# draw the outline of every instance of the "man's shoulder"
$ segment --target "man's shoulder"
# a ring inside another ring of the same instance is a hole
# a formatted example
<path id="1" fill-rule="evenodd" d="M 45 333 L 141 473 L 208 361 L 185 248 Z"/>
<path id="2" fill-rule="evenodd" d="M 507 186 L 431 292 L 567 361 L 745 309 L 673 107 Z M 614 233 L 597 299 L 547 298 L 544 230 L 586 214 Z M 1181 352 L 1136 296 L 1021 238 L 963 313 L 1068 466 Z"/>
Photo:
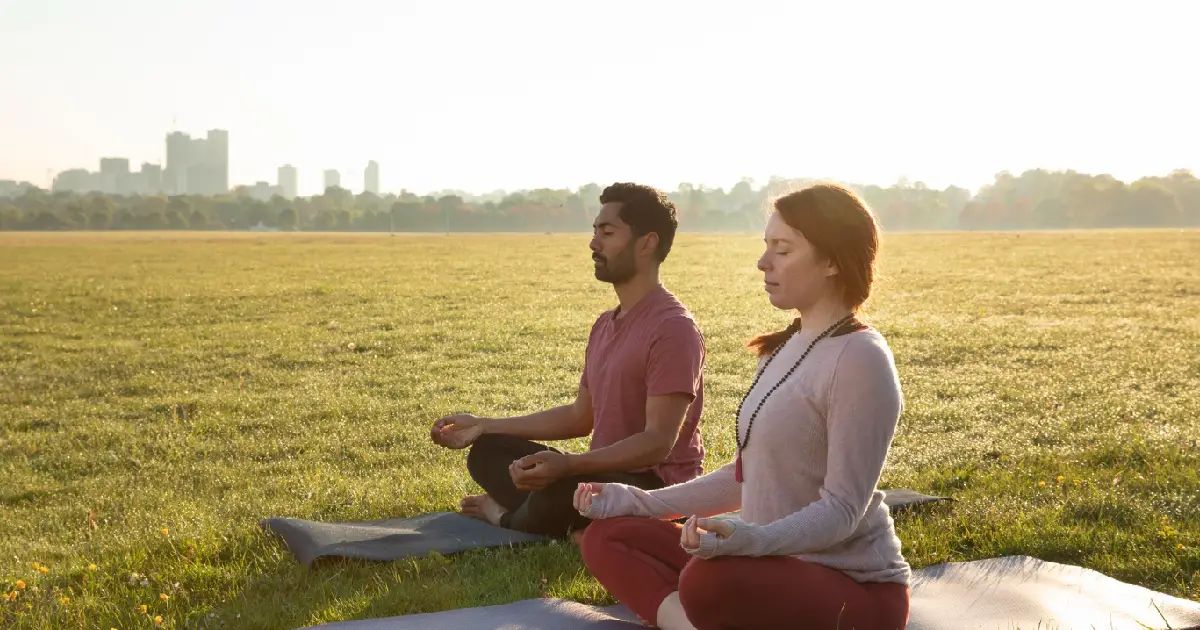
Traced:
<path id="1" fill-rule="evenodd" d="M 665 312 L 655 319 L 647 331 L 648 345 L 661 341 L 673 344 L 683 343 L 687 345 L 694 345 L 702 349 L 706 345 L 702 331 L 694 316 L 685 309 Z"/>
<path id="2" fill-rule="evenodd" d="M 607 321 L 611 320 L 616 315 L 616 309 L 614 308 L 605 311 L 596 317 L 591 327 L 593 331 L 598 328 Z"/>
<path id="3" fill-rule="evenodd" d="M 687 306 L 675 295 L 670 291 L 664 287 L 656 308 L 655 313 L 656 319 L 661 322 L 678 319 L 686 320 L 695 323 L 695 317 Z"/>

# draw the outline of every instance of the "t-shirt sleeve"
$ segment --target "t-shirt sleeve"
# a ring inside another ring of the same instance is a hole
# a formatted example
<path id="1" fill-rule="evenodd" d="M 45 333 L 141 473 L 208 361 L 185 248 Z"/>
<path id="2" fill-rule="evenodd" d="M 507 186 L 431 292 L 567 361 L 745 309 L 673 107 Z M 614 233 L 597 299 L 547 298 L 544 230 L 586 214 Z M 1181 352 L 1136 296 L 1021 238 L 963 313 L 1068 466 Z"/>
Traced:
<path id="1" fill-rule="evenodd" d="M 678 393 L 684 393 L 694 398 L 700 393 L 705 354 L 704 342 L 701 333 L 690 318 L 674 317 L 662 323 L 651 339 L 648 352 L 647 377 L 647 396 L 659 396 Z"/>

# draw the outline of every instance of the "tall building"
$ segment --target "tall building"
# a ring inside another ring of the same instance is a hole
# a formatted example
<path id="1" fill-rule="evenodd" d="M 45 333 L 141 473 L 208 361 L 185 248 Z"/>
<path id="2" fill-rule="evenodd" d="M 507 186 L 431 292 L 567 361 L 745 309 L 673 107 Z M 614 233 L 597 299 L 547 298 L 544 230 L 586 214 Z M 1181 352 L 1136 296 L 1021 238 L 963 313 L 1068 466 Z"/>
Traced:
<path id="1" fill-rule="evenodd" d="M 205 163 L 208 172 L 210 189 L 209 194 L 223 194 L 229 192 L 229 131 L 213 129 L 207 132 L 206 158 Z"/>
<path id="2" fill-rule="evenodd" d="M 296 168 L 289 164 L 278 168 L 277 175 L 277 185 L 282 191 L 282 196 L 289 200 L 295 199 L 298 195 L 298 173 Z"/>
<path id="3" fill-rule="evenodd" d="M 163 189 L 163 170 L 160 164 L 143 163 L 140 171 L 142 175 L 146 193 L 153 194 L 161 193 Z"/>
<path id="4" fill-rule="evenodd" d="M 172 194 L 187 194 L 188 190 L 187 175 L 187 169 L 198 161 L 192 150 L 192 140 L 187 134 L 178 131 L 168 134 L 166 138 L 167 148 L 167 160 L 163 180 L 163 187 L 166 192 Z"/>
<path id="5" fill-rule="evenodd" d="M 130 192 L 129 187 L 130 164 L 128 158 L 116 158 L 110 157 L 100 159 L 100 191 L 109 194 L 126 194 Z"/>
<path id="6" fill-rule="evenodd" d="M 340 175 L 338 171 L 333 169 L 324 171 L 324 190 L 333 187 L 340 187 Z"/>
<path id="7" fill-rule="evenodd" d="M 376 161 L 372 160 L 368 163 L 365 173 L 364 191 L 378 195 L 380 191 L 379 176 L 379 166 Z"/>
<path id="8" fill-rule="evenodd" d="M 206 138 L 192 138 L 183 132 L 173 132 L 167 135 L 167 164 L 163 178 L 163 187 L 166 192 L 174 194 L 215 195 L 229 193 L 228 162 L 228 132 L 224 130 L 209 130 Z"/>

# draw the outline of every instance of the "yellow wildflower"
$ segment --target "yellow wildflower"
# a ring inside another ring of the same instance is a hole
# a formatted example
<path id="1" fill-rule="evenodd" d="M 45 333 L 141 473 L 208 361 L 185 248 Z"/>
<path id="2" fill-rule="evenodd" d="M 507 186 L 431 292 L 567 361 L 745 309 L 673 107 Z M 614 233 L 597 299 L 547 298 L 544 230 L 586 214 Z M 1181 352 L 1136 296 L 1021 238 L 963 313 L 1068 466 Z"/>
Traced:
<path id="1" fill-rule="evenodd" d="M 42 566 L 38 567 L 38 571 L 43 575 L 44 575 L 48 574 L 49 570 L 48 566 Z"/>
<path id="2" fill-rule="evenodd" d="M 140 613 L 146 614 L 148 610 L 148 606 L 144 604 L 140 605 L 138 609 Z"/>
<path id="3" fill-rule="evenodd" d="M 35 571 L 39 569 L 41 565 L 37 562 L 36 561 L 31 563 L 31 568 Z"/>
<path id="4" fill-rule="evenodd" d="M 1046 486 L 1046 482 L 1044 481 L 1039 481 L 1038 483 L 1038 487 L 1044 487 Z"/>
<path id="5" fill-rule="evenodd" d="M 93 563 L 88 565 L 87 569 L 92 572 L 96 571 L 98 567 Z"/>
<path id="6" fill-rule="evenodd" d="M 26 583 L 22 580 L 18 580 L 15 584 L 16 588 L 20 590 L 24 590 L 26 587 Z"/>
<path id="7" fill-rule="evenodd" d="M 162 616 L 155 616 L 154 620 L 155 624 L 161 626 L 163 622 L 163 620 Z"/>
<path id="8" fill-rule="evenodd" d="M 1065 477 L 1061 475 L 1057 477 L 1057 483 L 1061 484 L 1060 485 L 1064 482 L 1065 478 Z"/>
<path id="9" fill-rule="evenodd" d="M 67 605 L 70 601 L 70 599 L 66 597 L 63 597 L 59 600 L 62 605 Z"/>
<path id="10" fill-rule="evenodd" d="M 169 529 L 167 528 L 162 528 L 160 531 L 161 535 L 165 537 L 169 535 Z"/>
<path id="11" fill-rule="evenodd" d="M 164 601 L 168 601 L 169 597 L 166 593 L 160 593 L 160 599 Z"/>
<path id="12" fill-rule="evenodd" d="M 1184 545 L 1181 543 L 1179 544 L 1177 544 L 1177 550 L 1182 550 L 1184 549 Z"/>

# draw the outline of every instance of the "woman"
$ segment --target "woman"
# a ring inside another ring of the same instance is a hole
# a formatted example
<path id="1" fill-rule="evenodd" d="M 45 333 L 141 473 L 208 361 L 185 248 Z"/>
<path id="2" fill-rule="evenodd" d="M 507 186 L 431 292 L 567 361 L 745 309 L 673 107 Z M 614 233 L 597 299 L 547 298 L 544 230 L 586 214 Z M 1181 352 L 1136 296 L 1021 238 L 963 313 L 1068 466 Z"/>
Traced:
<path id="1" fill-rule="evenodd" d="M 816 185 L 777 199 L 765 231 L 765 251 L 758 262 L 772 306 L 800 313 L 784 331 L 758 337 L 749 343 L 759 356 L 758 371 L 737 415 L 737 458 L 720 469 L 686 483 L 650 491 L 620 484 L 581 484 L 575 494 L 575 508 L 593 521 L 580 544 L 587 567 L 612 595 L 633 610 L 645 623 L 667 629 L 819 628 L 902 629 L 908 621 L 910 571 L 878 483 L 904 403 L 891 352 L 881 335 L 855 318 L 872 289 L 879 233 L 875 218 L 856 194 L 836 185 Z M 740 519 L 706 518 L 741 509 Z M 669 521 L 688 517 L 683 526 Z"/>

